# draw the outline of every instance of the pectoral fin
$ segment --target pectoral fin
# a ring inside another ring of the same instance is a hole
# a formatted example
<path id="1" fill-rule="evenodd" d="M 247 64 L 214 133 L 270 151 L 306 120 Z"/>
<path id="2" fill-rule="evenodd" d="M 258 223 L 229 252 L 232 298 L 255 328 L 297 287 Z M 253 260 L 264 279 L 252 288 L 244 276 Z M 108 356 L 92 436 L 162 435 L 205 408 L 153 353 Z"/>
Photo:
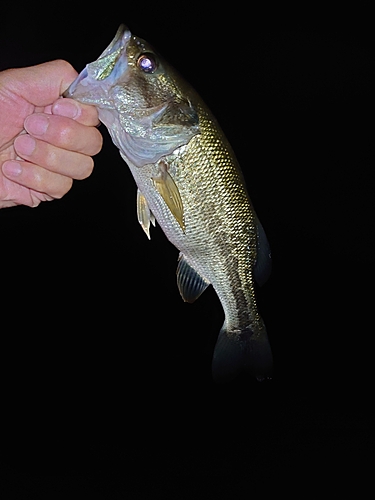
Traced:
<path id="1" fill-rule="evenodd" d="M 178 188 L 170 174 L 163 168 L 159 176 L 152 178 L 153 182 L 157 190 L 160 194 L 183 231 L 185 230 L 184 221 L 183 206 L 181 197 Z"/>
<path id="2" fill-rule="evenodd" d="M 150 230 L 149 232 L 150 225 L 150 221 L 155 227 L 155 219 L 153 215 L 148 206 L 147 200 L 140 191 L 138 188 L 137 193 L 137 213 L 138 221 L 145 232 L 149 240 L 150 238 Z"/>
<path id="3" fill-rule="evenodd" d="M 199 297 L 210 284 L 210 282 L 203 277 L 192 267 L 187 263 L 183 255 L 180 253 L 178 265 L 176 273 L 177 275 L 177 282 L 178 288 L 183 299 L 186 302 L 192 303 Z"/>

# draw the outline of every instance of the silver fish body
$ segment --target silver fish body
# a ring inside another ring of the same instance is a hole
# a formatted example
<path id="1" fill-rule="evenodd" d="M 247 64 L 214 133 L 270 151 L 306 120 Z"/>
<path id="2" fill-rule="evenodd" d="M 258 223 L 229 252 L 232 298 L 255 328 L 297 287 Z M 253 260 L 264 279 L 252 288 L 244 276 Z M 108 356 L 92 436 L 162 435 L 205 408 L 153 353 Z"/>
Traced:
<path id="1" fill-rule="evenodd" d="M 218 381 L 230 380 L 243 371 L 251 372 L 259 379 L 269 378 L 272 368 L 272 355 L 264 323 L 257 308 L 255 293 L 255 281 L 262 285 L 270 273 L 270 251 L 266 236 L 251 203 L 240 168 L 232 149 L 215 118 L 199 96 L 186 81 L 143 40 L 131 34 L 125 26 L 121 25 L 113 41 L 97 60 L 87 65 L 64 95 L 97 106 L 100 119 L 108 129 L 114 143 L 130 169 L 138 187 L 137 202 L 137 218 L 149 238 L 151 223 L 158 222 L 167 237 L 180 252 L 177 270 L 177 284 L 184 301 L 193 302 L 211 283 L 224 309 L 225 319 L 216 344 L 212 366 L 214 379 Z"/>

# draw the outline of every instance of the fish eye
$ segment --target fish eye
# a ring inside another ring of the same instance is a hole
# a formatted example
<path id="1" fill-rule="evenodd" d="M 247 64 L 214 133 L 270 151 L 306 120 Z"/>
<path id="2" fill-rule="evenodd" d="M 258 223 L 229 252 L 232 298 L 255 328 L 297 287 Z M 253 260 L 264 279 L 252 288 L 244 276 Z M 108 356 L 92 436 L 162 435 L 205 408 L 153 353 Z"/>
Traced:
<path id="1" fill-rule="evenodd" d="M 153 54 L 149 53 L 144 53 L 139 56 L 137 61 L 137 65 L 143 72 L 148 73 L 154 73 L 156 70 L 158 66 L 156 58 Z"/>

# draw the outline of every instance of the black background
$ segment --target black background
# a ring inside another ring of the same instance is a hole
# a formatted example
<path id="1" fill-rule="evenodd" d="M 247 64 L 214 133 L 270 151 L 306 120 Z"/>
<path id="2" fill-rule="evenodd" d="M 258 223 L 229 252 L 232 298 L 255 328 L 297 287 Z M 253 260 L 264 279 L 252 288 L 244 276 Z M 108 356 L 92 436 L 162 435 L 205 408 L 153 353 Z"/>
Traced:
<path id="1" fill-rule="evenodd" d="M 203 13 L 197 5 L 156 5 L 83 7 L 79 15 L 71 5 L 43 15 L 32 7 L 4 15 L 0 35 L 0 69 L 31 65 L 58 58 L 66 59 L 79 71 L 102 52 L 124 21 L 134 33 L 150 41 L 196 88 L 218 118 L 241 163 L 251 197 L 268 236 L 273 252 L 273 274 L 258 294 L 259 306 L 268 330 L 275 360 L 273 380 L 262 383 L 244 376 L 227 385 L 214 385 L 210 375 L 212 351 L 223 320 L 221 306 L 211 288 L 193 305 L 183 304 L 174 281 L 178 253 L 157 226 L 148 242 L 136 219 L 136 187 L 129 171 L 102 125 L 105 146 L 95 158 L 95 171 L 89 179 L 76 183 L 63 199 L 34 208 L 18 207 L 1 211 L 1 347 L 2 371 L 1 484 L 5 498 L 175 498 L 249 498 L 281 493 L 315 497 L 323 489 L 328 494 L 352 491 L 359 497 L 368 485 L 373 455 L 373 321 L 373 148 L 372 32 L 352 18 L 305 25 L 306 14 L 291 23 L 271 22 L 267 8 L 261 13 L 235 3 L 221 11 L 218 6 Z"/>

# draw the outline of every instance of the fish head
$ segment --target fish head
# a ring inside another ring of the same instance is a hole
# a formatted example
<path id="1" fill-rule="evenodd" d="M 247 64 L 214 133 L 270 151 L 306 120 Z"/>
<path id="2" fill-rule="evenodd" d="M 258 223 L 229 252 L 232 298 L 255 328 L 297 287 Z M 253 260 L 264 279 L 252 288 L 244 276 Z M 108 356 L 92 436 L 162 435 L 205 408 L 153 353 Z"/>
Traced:
<path id="1" fill-rule="evenodd" d="M 198 114 L 189 96 L 189 87 L 168 63 L 161 58 L 149 43 L 132 34 L 123 23 L 119 28 L 114 39 L 96 61 L 89 63 L 63 95 L 97 107 L 100 119 L 107 127 L 114 142 L 125 157 L 138 167 L 158 161 L 161 157 L 171 153 L 178 147 L 187 144 L 192 137 L 199 133 L 199 121 Z"/>

